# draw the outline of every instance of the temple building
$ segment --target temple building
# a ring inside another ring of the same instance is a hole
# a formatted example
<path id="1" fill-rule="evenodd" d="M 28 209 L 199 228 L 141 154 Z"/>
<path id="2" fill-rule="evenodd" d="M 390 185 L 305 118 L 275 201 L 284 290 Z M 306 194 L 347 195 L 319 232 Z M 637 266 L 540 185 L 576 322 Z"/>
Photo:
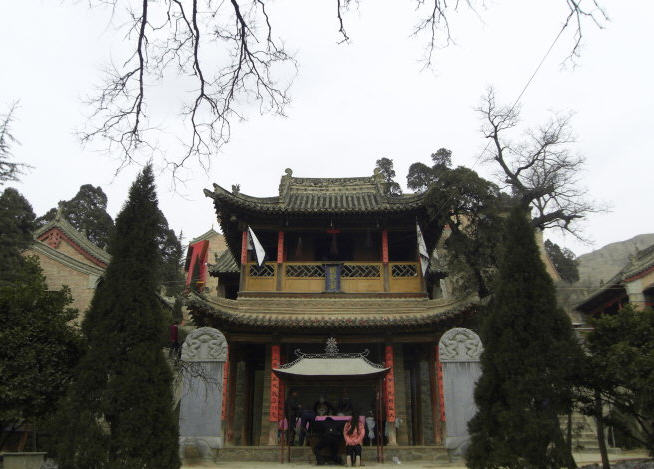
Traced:
<path id="1" fill-rule="evenodd" d="M 322 353 L 327 337 L 336 339 L 341 352 L 355 354 L 367 350 L 367 360 L 389 369 L 383 380 L 383 415 L 386 445 L 442 446 L 445 415 L 437 345 L 442 334 L 453 327 L 464 326 L 474 315 L 479 301 L 475 295 L 454 296 L 446 286 L 446 275 L 435 262 L 423 270 L 419 252 L 419 240 L 423 237 L 427 252 L 435 252 L 444 227 L 431 224 L 422 194 L 387 195 L 382 176 L 342 178 L 295 178 L 289 168 L 281 179 L 278 196 L 255 197 L 216 186 L 204 194 L 211 199 L 228 249 L 209 260 L 200 247 L 189 259 L 208 264 L 207 273 L 217 281 L 211 288 L 195 289 L 186 302 L 196 325 L 213 327 L 223 333 L 228 343 L 228 357 L 224 373 L 222 414 L 225 446 L 262 446 L 278 444 L 278 427 L 286 395 L 273 369 L 296 360 L 296 349 L 304 355 Z M 365 416 L 375 412 L 375 388 L 345 381 L 340 385 L 318 383 L 295 386 L 301 407 L 310 409 L 322 397 L 335 407 L 349 401 Z"/>

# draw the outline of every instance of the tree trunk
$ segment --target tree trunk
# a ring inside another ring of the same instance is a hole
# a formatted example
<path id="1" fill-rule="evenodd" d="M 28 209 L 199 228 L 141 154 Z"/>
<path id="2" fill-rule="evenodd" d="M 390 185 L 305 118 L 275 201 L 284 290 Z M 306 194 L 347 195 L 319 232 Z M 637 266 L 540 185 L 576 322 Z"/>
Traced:
<path id="1" fill-rule="evenodd" d="M 602 469 L 610 469 L 606 444 L 604 428 L 603 416 L 602 401 L 601 396 L 599 391 L 595 391 L 595 415 L 597 430 L 597 435 L 600 452 L 601 456 L 602 464 Z"/>
<path id="2" fill-rule="evenodd" d="M 572 409 L 568 412 L 567 419 L 567 431 L 566 433 L 567 441 L 566 441 L 569 454 L 572 454 L 572 448 L 573 450 L 572 441 Z"/>

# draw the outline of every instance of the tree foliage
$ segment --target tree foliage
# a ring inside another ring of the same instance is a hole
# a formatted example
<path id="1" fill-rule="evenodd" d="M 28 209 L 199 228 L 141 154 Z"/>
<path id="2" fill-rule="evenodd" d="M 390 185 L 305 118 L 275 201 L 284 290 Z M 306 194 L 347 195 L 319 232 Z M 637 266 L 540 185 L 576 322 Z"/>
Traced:
<path id="1" fill-rule="evenodd" d="M 578 261 L 574 253 L 570 250 L 566 248 L 561 249 L 561 247 L 549 240 L 545 240 L 544 245 L 547 254 L 554 265 L 555 268 L 563 280 L 569 283 L 573 283 L 579 281 Z"/>
<path id="2" fill-rule="evenodd" d="M 71 200 L 59 202 L 62 214 L 67 221 L 77 230 L 85 233 L 88 239 L 100 248 L 106 248 L 114 228 L 113 218 L 107 213 L 107 204 L 108 200 L 106 195 L 100 186 L 95 187 L 90 184 L 81 185 L 78 192 Z M 37 224 L 42 225 L 56 218 L 57 208 L 52 208 L 45 214 L 37 219 Z"/>
<path id="3" fill-rule="evenodd" d="M 89 98 L 91 113 L 87 128 L 81 132 L 83 141 L 101 139 L 113 153 L 121 152 L 124 165 L 137 158 L 140 150 L 146 150 L 149 157 L 158 150 L 158 143 L 165 130 L 159 126 L 164 119 L 152 110 L 156 107 L 148 105 L 157 98 L 152 91 L 158 83 L 179 79 L 184 88 L 194 90 L 179 97 L 185 134 L 177 136 L 184 149 L 175 152 L 180 157 L 166 161 L 176 172 L 191 156 L 206 165 L 219 147 L 229 140 L 232 120 L 243 118 L 248 107 L 283 115 L 290 100 L 288 90 L 296 64 L 273 25 L 277 24 L 275 15 L 269 4 L 261 0 L 218 2 L 210 0 L 174 0 L 129 2 L 125 0 L 91 0 L 90 5 L 110 6 L 111 13 L 125 33 L 127 52 L 110 66 L 96 95 Z M 415 0 L 417 22 L 412 35 L 427 38 L 423 64 L 428 67 L 431 63 L 434 50 L 451 42 L 449 17 L 458 11 L 459 2 L 449 3 L 443 0 Z M 566 0 L 568 11 L 562 29 L 572 28 L 577 32 L 571 55 L 576 56 L 582 36 L 582 25 L 590 21 L 601 27 L 607 18 L 598 1 L 593 0 L 582 6 L 581 2 Z M 346 25 L 346 14 L 353 0 L 336 0 L 334 7 L 335 30 L 342 43 L 350 40 Z M 479 2 L 469 1 L 464 5 L 475 12 Z"/>
<path id="4" fill-rule="evenodd" d="M 162 261 L 157 239 L 161 236 L 161 220 L 151 167 L 147 165 L 130 189 L 129 198 L 116 220 L 116 230 L 111 242 L 112 259 L 106 270 L 104 280 L 98 287 L 82 326 L 88 342 L 88 349 L 79 366 L 78 375 L 64 408 L 63 429 L 58 448 L 61 468 L 178 468 L 178 429 L 172 410 L 172 376 L 161 349 L 160 341 L 165 327 L 161 301 L 158 295 L 159 277 Z"/>
<path id="5" fill-rule="evenodd" d="M 68 307 L 73 302 L 69 290 L 66 286 L 58 290 L 49 290 L 36 257 L 31 257 L 14 267 L 12 282 L 0 282 L 0 320 L 3 326 L 0 330 L 0 377 L 0 427 L 5 428 L 14 426 L 24 421 L 34 422 L 34 419 L 52 413 L 58 400 L 63 394 L 70 380 L 81 351 L 81 335 L 69 322 L 76 318 L 77 311 Z"/>
<path id="6" fill-rule="evenodd" d="M 174 297 L 182 293 L 185 287 L 184 277 L 182 273 L 182 269 L 184 260 L 184 253 L 182 247 L 181 240 L 173 230 L 169 228 L 168 222 L 162 212 L 160 212 L 160 235 L 157 240 L 162 257 L 161 280 L 165 295 L 170 297 Z"/>
<path id="7" fill-rule="evenodd" d="M 481 359 L 482 374 L 475 388 L 475 401 L 479 410 L 469 424 L 471 443 L 467 453 L 467 465 L 472 468 L 558 468 L 574 464 L 561 432 L 558 417 L 567 413 L 571 409 L 575 371 L 581 361 L 581 352 L 574 336 L 570 321 L 566 314 L 556 306 L 554 287 L 541 260 L 525 210 L 515 206 L 506 221 L 504 241 L 497 285 L 482 326 L 481 337 L 484 347 Z"/>
<path id="8" fill-rule="evenodd" d="M 593 328 L 586 341 L 590 371 L 587 375 L 589 387 L 598 393 L 603 403 L 608 404 L 615 412 L 611 415 L 603 416 L 606 423 L 618 428 L 647 448 L 650 454 L 654 456 L 654 396 L 651 391 L 654 387 L 654 311 L 650 308 L 639 309 L 627 304 L 617 314 L 601 316 L 590 321 Z"/>
<path id="9" fill-rule="evenodd" d="M 451 168 L 452 152 L 445 148 L 441 148 L 431 155 L 432 165 L 428 166 L 418 161 L 411 165 L 407 177 L 407 187 L 418 192 L 425 192 L 425 203 L 429 217 L 438 226 L 447 226 L 451 229 L 444 244 L 447 255 L 449 276 L 455 278 L 467 289 L 475 289 L 482 298 L 490 294 L 490 285 L 497 266 L 497 249 L 501 235 L 501 215 L 509 205 L 508 196 L 501 193 L 497 185 L 481 177 L 473 170 L 462 166 Z"/>
<path id="10" fill-rule="evenodd" d="M 382 177 L 384 181 L 385 185 L 385 194 L 393 196 L 401 195 L 402 191 L 400 185 L 395 180 L 396 173 L 393 167 L 393 160 L 385 157 L 377 160 L 376 163 L 376 169 Z"/>
<path id="11" fill-rule="evenodd" d="M 0 196 L 0 284 L 4 281 L 11 281 L 17 273 L 23 261 L 22 254 L 33 242 L 33 232 L 35 228 L 35 215 L 29 202 L 14 188 L 6 188 Z"/>
<path id="12" fill-rule="evenodd" d="M 462 276 L 462 280 L 470 289 L 472 285 L 482 298 L 490 294 L 490 284 L 497 266 L 497 249 L 501 236 L 501 212 L 506 209 L 505 198 L 501 195 L 497 186 L 481 177 L 473 170 L 462 166 L 452 169 L 443 167 L 439 169 L 437 179 L 430 185 L 426 195 L 425 205 L 430 216 L 442 226 L 449 225 L 450 233 L 445 242 L 445 248 L 448 254 L 450 276 Z"/>

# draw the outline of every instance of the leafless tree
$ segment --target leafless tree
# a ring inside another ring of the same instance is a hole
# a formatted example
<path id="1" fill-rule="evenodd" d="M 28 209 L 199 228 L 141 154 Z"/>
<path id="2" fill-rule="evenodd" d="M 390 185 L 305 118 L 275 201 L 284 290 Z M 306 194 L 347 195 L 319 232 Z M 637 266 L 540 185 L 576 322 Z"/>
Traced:
<path id="1" fill-rule="evenodd" d="M 11 161 L 13 156 L 12 151 L 12 146 L 18 143 L 12 132 L 12 125 L 17 107 L 19 103 L 15 102 L 9 107 L 8 113 L 0 116 L 0 185 L 10 181 L 15 181 L 19 180 L 19 175 L 23 174 L 25 169 L 30 169 L 29 165 L 22 163 Z"/>
<path id="2" fill-rule="evenodd" d="M 190 158 L 197 158 L 202 165 L 208 165 L 211 157 L 230 137 L 231 122 L 244 118 L 249 107 L 256 106 L 259 111 L 283 115 L 289 100 L 288 90 L 296 63 L 277 35 L 264 0 L 89 0 L 90 5 L 108 5 L 118 17 L 125 31 L 124 42 L 129 49 L 128 55 L 120 62 L 111 66 L 96 93 L 88 99 L 92 111 L 88 125 L 81 133 L 82 142 L 100 139 L 111 153 L 120 152 L 122 165 L 132 162 L 142 148 L 150 153 L 157 148 L 162 129 L 157 119 L 148 113 L 153 107 L 153 87 L 173 78 L 181 80 L 184 87 L 193 91 L 184 94 L 181 113 L 185 135 L 174 135 L 183 144 L 184 152 L 166 160 L 175 173 Z M 483 0 L 415 0 L 419 19 L 413 32 L 415 36 L 427 35 L 425 66 L 431 65 L 434 48 L 453 42 L 448 17 L 459 9 L 460 5 L 474 10 L 485 5 Z M 575 27 L 576 39 L 572 53 L 576 55 L 582 36 L 582 26 L 588 19 L 601 27 L 606 15 L 596 0 L 588 0 L 583 8 L 578 0 L 565 0 L 569 10 L 563 28 Z M 336 29 L 341 43 L 350 41 L 345 21 L 347 11 L 356 0 L 335 0 Z M 127 13 L 125 22 L 121 16 L 125 9 Z"/>
<path id="3" fill-rule="evenodd" d="M 603 210 L 600 206 L 588 200 L 587 191 L 580 183 L 580 175 L 584 162 L 583 158 L 574 154 L 571 147 L 574 138 L 570 125 L 570 115 L 555 115 L 546 123 L 536 129 L 527 131 L 522 140 L 516 142 L 511 139 L 511 135 L 519 123 L 519 111 L 516 106 L 510 107 L 497 104 L 494 90 L 490 88 L 484 97 L 478 111 L 483 117 L 482 133 L 490 140 L 490 155 L 488 159 L 500 165 L 499 178 L 518 200 L 526 207 L 532 207 L 532 224 L 542 230 L 555 227 L 572 234 L 581 239 L 581 234 L 575 222 L 594 212 Z"/>

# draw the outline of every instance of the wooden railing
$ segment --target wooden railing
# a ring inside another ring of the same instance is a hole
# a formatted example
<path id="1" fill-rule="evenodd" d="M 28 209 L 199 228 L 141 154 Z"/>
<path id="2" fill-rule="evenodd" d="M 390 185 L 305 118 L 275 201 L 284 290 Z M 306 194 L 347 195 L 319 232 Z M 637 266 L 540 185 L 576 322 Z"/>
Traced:
<path id="1" fill-rule="evenodd" d="M 342 262 L 340 266 L 340 291 L 348 293 L 404 292 L 411 293 L 422 292 L 424 288 L 419 264 L 415 262 L 390 262 L 386 264 L 379 262 Z M 286 262 L 281 264 L 267 263 L 260 267 L 255 263 L 248 263 L 245 267 L 246 278 L 242 286 L 243 291 L 282 292 L 300 292 L 315 293 L 324 292 L 326 287 L 325 272 L 325 262 Z"/>

